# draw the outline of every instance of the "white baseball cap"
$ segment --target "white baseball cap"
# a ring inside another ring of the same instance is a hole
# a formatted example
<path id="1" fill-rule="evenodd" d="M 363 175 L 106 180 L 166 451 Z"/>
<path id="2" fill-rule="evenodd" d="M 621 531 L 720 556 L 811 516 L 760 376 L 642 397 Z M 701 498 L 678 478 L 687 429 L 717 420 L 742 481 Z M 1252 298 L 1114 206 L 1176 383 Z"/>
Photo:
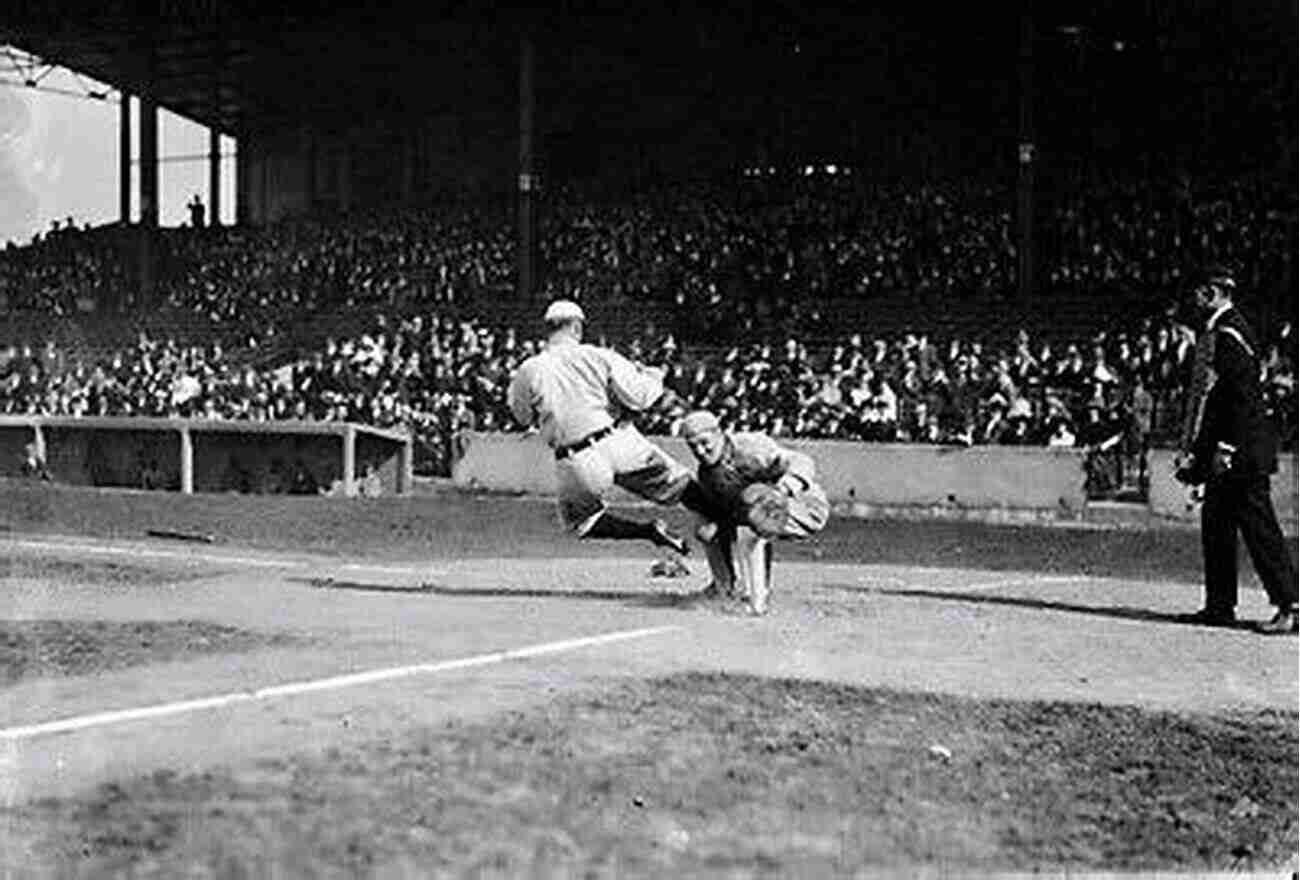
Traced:
<path id="1" fill-rule="evenodd" d="M 573 320 L 585 321 L 585 315 L 582 309 L 577 303 L 570 300 L 562 299 L 550 303 L 544 315 L 544 321 L 556 323 Z"/>

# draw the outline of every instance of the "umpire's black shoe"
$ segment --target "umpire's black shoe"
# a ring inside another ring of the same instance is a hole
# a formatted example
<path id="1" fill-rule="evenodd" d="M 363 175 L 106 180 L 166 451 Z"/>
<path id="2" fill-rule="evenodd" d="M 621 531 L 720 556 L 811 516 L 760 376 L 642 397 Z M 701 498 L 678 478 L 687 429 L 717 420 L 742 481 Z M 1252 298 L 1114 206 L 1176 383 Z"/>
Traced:
<path id="1" fill-rule="evenodd" d="M 1295 608 L 1279 608 L 1277 612 L 1273 618 L 1256 626 L 1256 631 L 1262 634 L 1273 635 L 1297 634 L 1300 630 L 1300 619 Z"/>
<path id="2" fill-rule="evenodd" d="M 671 530 L 665 521 L 661 519 L 656 519 L 650 524 L 651 532 L 650 540 L 658 546 L 665 547 L 681 555 L 688 555 L 690 548 L 685 539 Z"/>
<path id="3" fill-rule="evenodd" d="M 1179 616 L 1180 621 L 1188 624 L 1215 627 L 1232 627 L 1236 625 L 1235 613 L 1230 610 L 1225 611 L 1208 608 L 1203 608 L 1196 612 Z"/>

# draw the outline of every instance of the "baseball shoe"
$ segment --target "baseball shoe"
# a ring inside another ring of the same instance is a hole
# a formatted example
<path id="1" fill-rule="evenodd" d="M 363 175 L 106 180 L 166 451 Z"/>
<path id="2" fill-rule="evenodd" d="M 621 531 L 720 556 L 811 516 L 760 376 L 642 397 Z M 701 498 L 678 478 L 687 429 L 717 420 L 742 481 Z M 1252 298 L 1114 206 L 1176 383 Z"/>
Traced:
<path id="1" fill-rule="evenodd" d="M 1267 635 L 1278 635 L 1295 634 L 1300 631 L 1300 619 L 1295 608 L 1279 608 L 1273 618 L 1268 621 L 1260 623 L 1256 626 L 1256 632 Z"/>
<path id="2" fill-rule="evenodd" d="M 652 577 L 675 579 L 690 576 L 690 570 L 680 557 L 673 555 L 655 561 L 652 565 L 650 573 Z"/>
<path id="3" fill-rule="evenodd" d="M 1194 613 L 1181 615 L 1178 620 L 1186 624 L 1214 627 L 1232 627 L 1236 625 L 1235 613 L 1230 610 L 1224 611 L 1208 608 L 1203 608 Z"/>
<path id="4" fill-rule="evenodd" d="M 665 521 L 661 519 L 655 519 L 651 525 L 652 534 L 650 539 L 655 545 L 668 548 L 679 554 L 684 556 L 689 554 L 689 546 L 685 539 L 671 530 Z"/>

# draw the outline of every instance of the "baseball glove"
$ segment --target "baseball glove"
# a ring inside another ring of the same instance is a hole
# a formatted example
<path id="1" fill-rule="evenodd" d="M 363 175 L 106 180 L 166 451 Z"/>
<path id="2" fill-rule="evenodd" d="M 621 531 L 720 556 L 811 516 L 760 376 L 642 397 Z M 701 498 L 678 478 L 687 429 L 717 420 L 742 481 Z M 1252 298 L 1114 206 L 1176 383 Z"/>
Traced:
<path id="1" fill-rule="evenodd" d="M 771 538 L 784 534 L 789 514 L 787 495 L 779 489 L 771 485 L 759 482 L 750 484 L 743 490 L 740 497 L 742 513 L 746 522 L 760 535 Z"/>

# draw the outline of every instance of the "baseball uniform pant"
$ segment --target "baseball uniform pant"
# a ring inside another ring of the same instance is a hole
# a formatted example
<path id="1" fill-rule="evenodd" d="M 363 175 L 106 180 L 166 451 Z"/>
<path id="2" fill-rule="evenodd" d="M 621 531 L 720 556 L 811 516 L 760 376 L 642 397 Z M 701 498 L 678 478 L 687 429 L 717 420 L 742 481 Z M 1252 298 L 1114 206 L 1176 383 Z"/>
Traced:
<path id="1" fill-rule="evenodd" d="M 642 498 L 667 506 L 676 505 L 692 478 L 691 471 L 648 440 L 632 425 L 617 427 L 612 433 L 586 448 L 557 462 L 558 501 L 561 515 L 566 527 L 583 537 L 607 508 L 605 496 L 616 485 Z"/>
<path id="2" fill-rule="evenodd" d="M 723 595 L 746 600 L 754 614 L 765 614 L 770 606 L 772 587 L 773 539 L 758 534 L 747 525 L 719 523 L 711 538 L 703 542 L 713 581 Z M 819 532 L 825 527 L 829 513 L 829 503 L 821 486 L 814 485 L 789 499 L 789 514 L 784 531 L 779 537 L 783 539 L 801 540 Z"/>

